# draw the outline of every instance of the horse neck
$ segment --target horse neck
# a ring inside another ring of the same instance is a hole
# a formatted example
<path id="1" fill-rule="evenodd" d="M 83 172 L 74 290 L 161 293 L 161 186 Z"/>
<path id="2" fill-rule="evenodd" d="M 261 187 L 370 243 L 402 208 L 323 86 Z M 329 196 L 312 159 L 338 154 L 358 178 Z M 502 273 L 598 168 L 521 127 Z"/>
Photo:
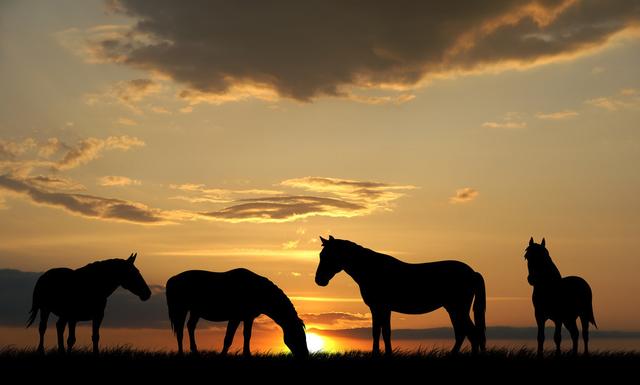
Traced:
<path id="1" fill-rule="evenodd" d="M 392 257 L 383 255 L 374 251 L 354 244 L 343 256 L 343 261 L 344 271 L 353 278 L 359 285 L 372 276 L 371 270 L 376 268 L 384 259 Z"/>
<path id="2" fill-rule="evenodd" d="M 264 308 L 262 312 L 270 318 L 284 330 L 284 329 L 293 324 L 293 321 L 298 319 L 297 312 L 288 298 L 280 289 L 273 285 L 273 287 L 268 290 L 266 296 L 267 297 L 263 304 Z"/>
<path id="3" fill-rule="evenodd" d="M 101 263 L 100 265 L 94 266 L 89 265 L 77 270 L 77 272 L 81 274 L 86 282 L 93 286 L 94 292 L 98 293 L 100 296 L 109 297 L 121 284 L 120 274 L 116 266 L 106 261 Z"/>
<path id="4" fill-rule="evenodd" d="M 561 274 L 558 269 L 549 256 L 545 273 L 542 276 L 542 281 L 537 285 L 542 287 L 549 286 L 553 286 L 560 282 L 562 278 Z"/>

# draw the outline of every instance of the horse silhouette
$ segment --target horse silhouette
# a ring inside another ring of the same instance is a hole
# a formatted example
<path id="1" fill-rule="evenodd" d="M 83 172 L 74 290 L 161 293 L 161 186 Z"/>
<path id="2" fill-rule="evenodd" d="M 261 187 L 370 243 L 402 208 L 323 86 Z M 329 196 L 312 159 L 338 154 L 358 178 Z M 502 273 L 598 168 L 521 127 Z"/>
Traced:
<path id="1" fill-rule="evenodd" d="M 551 319 L 555 324 L 554 340 L 556 345 L 556 353 L 560 353 L 562 323 L 570 333 L 573 344 L 573 354 L 577 354 L 579 334 L 575 320 L 580 316 L 584 346 L 584 353 L 588 355 L 589 323 L 597 327 L 593 313 L 591 288 L 583 278 L 575 276 L 562 277 L 558 269 L 553 262 L 547 249 L 545 239 L 537 245 L 531 237 L 524 257 L 527 261 L 528 269 L 528 283 L 533 286 L 532 300 L 538 329 L 537 339 L 538 343 L 538 355 L 543 356 L 543 346 L 545 337 L 544 330 L 546 320 Z"/>
<path id="2" fill-rule="evenodd" d="M 68 350 L 71 351 L 76 340 L 75 335 L 75 328 L 78 321 L 92 321 L 92 332 L 93 352 L 97 354 L 99 350 L 99 329 L 104 316 L 104 310 L 109 296 L 120 286 L 130 291 L 144 301 L 150 298 L 151 292 L 144 279 L 134 264 L 137 254 L 131 254 L 127 260 L 121 259 L 112 259 L 94 262 L 75 270 L 67 268 L 56 268 L 48 270 L 37 280 L 33 294 L 33 300 L 27 327 L 35 321 L 39 310 L 40 315 L 38 352 L 44 353 L 44 337 L 50 312 L 59 317 L 56 325 L 59 351 L 64 353 L 64 330 L 68 323 L 69 329 L 67 342 Z"/>
<path id="3" fill-rule="evenodd" d="M 240 268 L 224 272 L 213 272 L 198 270 L 186 271 L 170 278 L 166 285 L 166 295 L 171 326 L 176 335 L 179 355 L 183 353 L 183 330 L 186 317 L 189 312 L 187 324 L 191 353 L 198 353 L 195 338 L 195 328 L 200 318 L 210 321 L 228 321 L 222 354 L 226 354 L 231 346 L 236 330 L 240 322 L 244 323 L 243 333 L 244 337 L 243 354 L 249 356 L 252 327 L 255 318 L 263 313 L 275 321 L 283 330 L 285 344 L 296 357 L 305 357 L 309 354 L 306 342 L 305 326 L 288 297 L 271 281 L 246 269 Z"/>
<path id="4" fill-rule="evenodd" d="M 392 311 L 408 314 L 422 314 L 444 307 L 449 314 L 455 332 L 455 343 L 451 352 L 457 354 L 466 336 L 471 343 L 473 352 L 486 349 L 485 320 L 486 296 L 483 276 L 461 261 L 441 261 L 429 263 L 409 264 L 384 254 L 378 253 L 347 240 L 336 239 L 331 235 L 328 240 L 320 237 L 323 246 L 314 282 L 321 286 L 326 286 L 335 274 L 343 270 L 352 277 L 359 286 L 363 300 L 370 307 L 372 316 L 373 354 L 379 354 L 379 340 L 381 328 L 387 355 L 392 353 L 390 337 L 390 317 Z M 475 324 L 470 320 L 469 313 L 473 301 Z"/>

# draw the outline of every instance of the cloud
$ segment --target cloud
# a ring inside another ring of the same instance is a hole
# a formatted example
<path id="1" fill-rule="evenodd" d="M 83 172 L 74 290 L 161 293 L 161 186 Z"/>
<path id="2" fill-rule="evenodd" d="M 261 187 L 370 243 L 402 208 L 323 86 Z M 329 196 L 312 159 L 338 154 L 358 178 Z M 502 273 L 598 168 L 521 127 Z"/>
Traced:
<path id="1" fill-rule="evenodd" d="M 551 113 L 540 113 L 536 114 L 537 119 L 548 120 L 563 120 L 575 117 L 579 115 L 579 113 L 575 111 L 571 110 L 562 110 L 564 111 L 560 111 Z"/>
<path id="2" fill-rule="evenodd" d="M 123 221 L 142 224 L 164 223 L 179 218 L 178 213 L 173 213 L 151 208 L 141 203 L 118 199 L 101 197 L 92 195 L 52 191 L 41 187 L 27 179 L 22 179 L 6 175 L 0 175 L 0 188 L 28 198 L 35 203 L 60 208 L 74 214 L 89 218 Z"/>
<path id="3" fill-rule="evenodd" d="M 150 3 L 142 0 L 112 0 L 109 4 L 114 12 L 131 17 L 131 24 L 124 26 L 98 26 L 86 31 L 86 48 L 78 49 L 69 36 L 78 36 L 77 29 L 64 32 L 66 45 L 89 56 L 91 61 L 113 62 L 165 75 L 185 87 L 180 96 L 192 103 L 218 103 L 256 98 L 267 100 L 283 97 L 306 101 L 323 96 L 350 97 L 356 88 L 401 91 L 420 86 L 432 79 L 478 73 L 524 68 L 571 58 L 604 47 L 615 37 L 634 33 L 640 19 L 637 2 L 624 0 L 543 0 L 482 1 L 471 3 L 460 0 L 443 3 L 406 1 L 394 2 L 370 2 L 364 7 L 356 3 L 339 1 L 301 1 L 260 2 L 249 7 L 243 2 L 210 1 L 187 4 L 166 1 Z"/>
<path id="4" fill-rule="evenodd" d="M 515 112 L 508 112 L 502 116 L 501 121 L 490 121 L 482 123 L 482 127 L 494 129 L 522 129 L 527 127 L 527 123 L 523 119 L 522 114 Z"/>
<path id="5" fill-rule="evenodd" d="M 27 138 L 20 142 L 8 141 L 0 139 L 0 160 L 7 159 L 13 159 L 21 155 L 37 146 L 37 144 L 35 140 L 31 138 Z"/>
<path id="6" fill-rule="evenodd" d="M 86 190 L 85 186 L 68 178 L 58 176 L 44 175 L 39 175 L 37 176 L 29 177 L 24 180 L 31 185 L 35 186 L 39 188 L 60 190 L 67 191 L 73 191 Z"/>
<path id="7" fill-rule="evenodd" d="M 637 89 L 631 88 L 626 88 L 621 90 L 617 96 L 602 97 L 596 98 L 585 101 L 586 104 L 603 109 L 613 112 L 626 109 L 636 109 L 640 108 L 640 93 Z"/>
<path id="8" fill-rule="evenodd" d="M 360 204 L 347 202 L 339 199 L 309 196 L 279 196 L 249 199 L 236 200 L 236 204 L 217 211 L 204 212 L 200 214 L 213 219 L 231 222 L 253 222 L 257 223 L 276 222 L 287 222 L 315 216 L 344 217 L 350 217 L 362 215 L 368 211 L 366 206 Z"/>
<path id="9" fill-rule="evenodd" d="M 98 184 L 102 186 L 122 186 L 137 185 L 141 185 L 141 181 L 122 176 L 104 176 L 98 179 Z"/>
<path id="10" fill-rule="evenodd" d="M 130 80 L 117 82 L 100 93 L 92 93 L 85 95 L 85 100 L 88 105 L 95 105 L 101 103 L 111 104 L 116 103 L 124 106 L 136 114 L 143 114 L 142 110 L 138 105 L 139 102 L 150 95 L 158 93 L 162 90 L 161 84 L 154 80 L 141 78 Z M 131 119 L 122 118 L 118 121 L 126 121 L 133 122 Z"/>
<path id="11" fill-rule="evenodd" d="M 293 241 L 288 241 L 282 244 L 282 248 L 286 250 L 295 249 L 297 248 L 299 244 L 299 240 L 291 240 Z M 299 273 L 295 273 L 298 274 L 299 276 Z"/>
<path id="12" fill-rule="evenodd" d="M 330 312 L 326 313 L 310 313 L 300 314 L 300 316 L 308 327 L 316 327 L 337 329 L 366 327 L 371 325 L 371 314 L 367 314 L 339 312 Z"/>
<path id="13" fill-rule="evenodd" d="M 281 182 L 281 185 L 289 187 L 299 188 L 314 192 L 328 193 L 344 199 L 364 204 L 372 209 L 385 206 L 391 202 L 400 198 L 405 195 L 405 191 L 417 188 L 411 185 L 396 185 L 378 182 L 349 180 L 345 179 L 322 177 L 308 177 L 289 179 Z"/>
<path id="14" fill-rule="evenodd" d="M 455 195 L 449 198 L 449 202 L 453 204 L 464 203 L 474 200 L 479 194 L 478 190 L 468 187 L 457 189 Z"/>
<path id="15" fill-rule="evenodd" d="M 263 195 L 279 195 L 284 194 L 280 191 L 268 189 L 240 189 L 236 190 L 230 189 L 212 188 L 208 187 L 203 184 L 187 183 L 183 184 L 172 184 L 168 187 L 172 189 L 181 191 L 192 195 L 182 195 L 171 197 L 173 199 L 182 200 L 193 203 L 229 203 L 242 196 Z"/>
<path id="16" fill-rule="evenodd" d="M 138 125 L 136 124 L 138 123 L 134 120 L 128 118 L 122 117 L 115 122 L 121 125 L 132 126 Z"/>
<path id="17" fill-rule="evenodd" d="M 90 138 L 79 141 L 75 146 L 69 147 L 63 157 L 51 167 L 57 170 L 66 170 L 74 168 L 87 163 L 99 157 L 103 151 L 112 150 L 128 150 L 132 148 L 144 146 L 145 144 L 143 141 L 135 137 L 125 135 L 121 136 L 111 136 L 105 139 Z"/>
<path id="18" fill-rule="evenodd" d="M 267 197 L 249 198 L 234 200 L 232 205 L 220 210 L 200 213 L 212 219 L 233 222 L 254 222 L 258 223 L 273 222 L 287 222 L 315 216 L 342 217 L 352 217 L 366 215 L 378 210 L 389 210 L 392 202 L 404 196 L 404 191 L 414 189 L 412 185 L 394 185 L 386 183 L 323 177 L 304 177 L 285 180 L 279 184 L 284 187 L 302 189 L 315 193 L 320 193 L 328 196 L 308 195 L 283 195 Z M 183 189 L 199 188 L 189 185 L 183 185 Z"/>
<path id="19" fill-rule="evenodd" d="M 98 158 L 106 151 L 117 150 L 125 151 L 137 147 L 145 146 L 144 142 L 138 138 L 125 135 L 121 136 L 111 136 L 103 139 L 90 137 L 79 141 L 74 145 L 69 145 L 56 138 L 50 138 L 43 142 L 39 142 L 32 138 L 28 138 L 21 141 L 8 141 L 0 140 L 0 173 L 8 173 L 14 175 L 28 176 L 34 169 L 39 168 L 60 171 L 72 169 Z"/>

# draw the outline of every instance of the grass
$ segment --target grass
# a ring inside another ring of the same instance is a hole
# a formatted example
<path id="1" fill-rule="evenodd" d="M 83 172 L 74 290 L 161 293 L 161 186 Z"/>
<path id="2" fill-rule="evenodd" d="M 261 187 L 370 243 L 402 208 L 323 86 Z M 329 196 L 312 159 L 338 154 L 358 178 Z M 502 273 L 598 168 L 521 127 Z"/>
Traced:
<path id="1" fill-rule="evenodd" d="M 424 382 L 435 377 L 447 376 L 453 379 L 480 378 L 494 382 L 502 380 L 529 380 L 537 378 L 550 380 L 559 377 L 573 378 L 580 377 L 590 379 L 603 376 L 611 379 L 635 376 L 640 367 L 640 352 L 614 351 L 593 352 L 590 356 L 573 356 L 567 353 L 557 356 L 550 352 L 542 359 L 537 358 L 535 352 L 529 349 L 491 349 L 483 354 L 474 356 L 467 352 L 452 357 L 448 352 L 440 350 L 398 351 L 391 357 L 373 357 L 370 352 L 354 351 L 339 353 L 315 353 L 305 360 L 298 360 L 287 354 L 260 353 L 247 358 L 236 354 L 223 356 L 215 352 L 204 352 L 198 355 L 187 354 L 180 356 L 174 352 L 137 350 L 126 347 L 105 348 L 98 357 L 85 349 L 80 349 L 68 354 L 59 354 L 52 349 L 43 356 L 30 349 L 3 348 L 0 352 L 0 374 L 5 375 L 19 375 L 25 378 L 45 377 L 50 379 L 81 380 L 85 381 L 94 377 L 103 380 L 113 380 L 135 377 L 150 379 L 167 380 L 171 378 L 218 379 L 249 380 L 253 379 L 284 382 L 337 382 L 341 379 L 350 378 L 379 380 L 384 377 L 394 378 L 398 381 Z"/>

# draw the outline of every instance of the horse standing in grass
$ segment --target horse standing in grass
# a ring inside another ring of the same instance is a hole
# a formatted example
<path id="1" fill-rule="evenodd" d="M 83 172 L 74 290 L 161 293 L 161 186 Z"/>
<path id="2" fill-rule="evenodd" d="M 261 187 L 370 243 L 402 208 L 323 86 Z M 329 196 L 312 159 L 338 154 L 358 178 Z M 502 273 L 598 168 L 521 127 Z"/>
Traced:
<path id="1" fill-rule="evenodd" d="M 528 269 L 528 283 L 533 286 L 532 299 L 535 311 L 535 317 L 538 328 L 538 355 L 543 356 L 544 332 L 546 319 L 551 319 L 555 324 L 554 340 L 556 345 L 556 354 L 560 353 L 562 323 L 570 333 L 573 343 L 572 353 L 577 355 L 579 334 L 576 319 L 580 316 L 584 346 L 584 353 L 588 356 L 589 322 L 597 327 L 593 313 L 591 288 L 583 278 L 575 276 L 562 277 L 558 269 L 552 261 L 543 238 L 540 244 L 536 244 L 531 237 L 524 257 L 527 261 Z"/>
<path id="2" fill-rule="evenodd" d="M 299 317 L 292 303 L 282 290 L 269 280 L 246 269 L 241 268 L 225 272 L 212 272 L 197 270 L 186 271 L 170 278 L 166 285 L 166 295 L 172 329 L 176 334 L 179 355 L 183 353 L 183 330 L 186 317 L 189 312 L 187 324 L 191 353 L 197 353 L 195 330 L 199 317 L 211 321 L 228 321 L 222 354 L 226 354 L 233 341 L 235 332 L 240 322 L 244 323 L 244 341 L 243 354 L 249 356 L 252 327 L 254 319 L 263 313 L 276 322 L 283 330 L 285 343 L 294 355 L 300 357 L 308 356 L 304 323 Z"/>
<path id="3" fill-rule="evenodd" d="M 56 268 L 48 270 L 37 280 L 33 294 L 33 300 L 27 327 L 35 321 L 39 310 L 40 315 L 38 352 L 44 353 L 44 338 L 50 313 L 56 314 L 59 318 L 56 324 L 58 341 L 58 350 L 64 353 L 64 330 L 68 323 L 69 329 L 67 342 L 68 350 L 71 351 L 76 340 L 75 335 L 75 328 L 78 321 L 92 321 L 92 331 L 93 352 L 97 354 L 99 350 L 99 329 L 104 316 L 104 310 L 109 296 L 120 286 L 130 291 L 144 301 L 150 298 L 151 292 L 139 271 L 134 265 L 137 254 L 131 254 L 127 260 L 121 259 L 112 259 L 94 262 L 75 270 L 67 268 Z"/>
<path id="4" fill-rule="evenodd" d="M 390 337 L 390 317 L 392 311 L 408 314 L 422 314 L 444 307 L 449 314 L 454 328 L 455 342 L 452 352 L 457 354 L 466 336 L 471 343 L 473 353 L 485 349 L 485 319 L 486 297 L 483 277 L 466 264 L 458 261 L 442 261 L 429 263 L 413 264 L 406 263 L 387 255 L 370 250 L 346 240 L 335 239 L 331 235 L 328 240 L 320 237 L 323 246 L 314 282 L 321 286 L 326 286 L 335 274 L 343 270 L 353 278 L 359 286 L 363 300 L 371 309 L 373 329 L 373 354 L 379 354 L 379 337 L 382 329 L 386 355 L 392 353 Z M 475 324 L 470 320 L 469 313 L 473 301 Z"/>

